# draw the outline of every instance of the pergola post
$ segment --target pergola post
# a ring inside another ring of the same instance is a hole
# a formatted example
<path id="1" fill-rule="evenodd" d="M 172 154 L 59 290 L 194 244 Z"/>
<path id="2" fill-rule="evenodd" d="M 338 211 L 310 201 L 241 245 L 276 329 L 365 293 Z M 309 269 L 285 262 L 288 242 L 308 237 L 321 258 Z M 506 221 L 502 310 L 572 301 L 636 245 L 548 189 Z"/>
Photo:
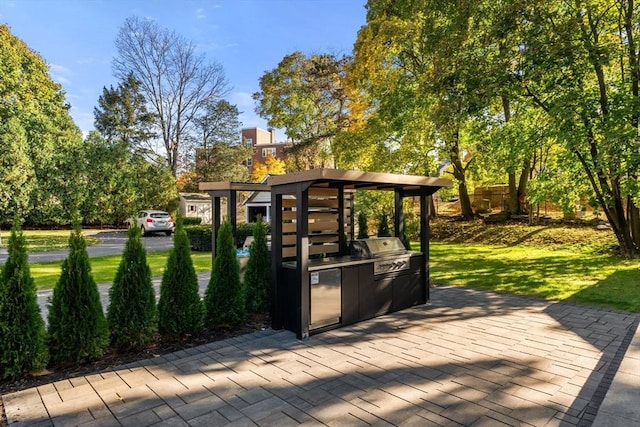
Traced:
<path id="1" fill-rule="evenodd" d="M 429 211 L 428 196 L 426 191 L 421 191 L 419 196 L 420 202 L 420 251 L 425 254 L 425 271 L 423 276 L 422 295 L 421 303 L 425 303 L 430 300 L 429 279 Z"/>
<path id="2" fill-rule="evenodd" d="M 296 275 L 300 280 L 300 309 L 299 316 L 296 316 L 300 321 L 299 333 L 297 335 L 298 339 L 308 339 L 309 335 L 310 315 L 310 285 L 308 265 L 309 261 L 308 210 L 309 203 L 308 198 L 308 188 L 298 184 L 296 191 L 296 256 L 297 260 L 296 269 Z"/>

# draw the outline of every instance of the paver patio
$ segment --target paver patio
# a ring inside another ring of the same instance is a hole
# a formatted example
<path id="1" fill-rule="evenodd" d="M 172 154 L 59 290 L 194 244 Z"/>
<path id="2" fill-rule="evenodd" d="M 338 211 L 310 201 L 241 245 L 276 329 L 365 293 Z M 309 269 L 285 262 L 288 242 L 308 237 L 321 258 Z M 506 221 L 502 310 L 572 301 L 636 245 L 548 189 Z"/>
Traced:
<path id="1" fill-rule="evenodd" d="M 291 332 L 266 330 L 131 364 L 115 371 L 67 380 L 2 396 L 10 425 L 64 426 L 73 425 L 173 426 L 270 425 L 329 425 L 346 426 L 387 425 L 410 426 L 591 425 L 638 323 L 638 316 L 622 312 L 454 287 L 432 289 L 432 303 L 298 341 Z"/>

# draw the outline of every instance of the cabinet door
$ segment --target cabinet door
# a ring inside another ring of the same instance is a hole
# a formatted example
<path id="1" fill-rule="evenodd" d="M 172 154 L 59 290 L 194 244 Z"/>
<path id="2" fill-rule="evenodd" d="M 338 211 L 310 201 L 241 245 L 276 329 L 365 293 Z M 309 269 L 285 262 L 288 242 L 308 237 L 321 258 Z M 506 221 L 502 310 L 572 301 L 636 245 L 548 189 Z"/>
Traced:
<path id="1" fill-rule="evenodd" d="M 421 299 L 420 278 L 421 276 L 418 271 L 414 273 L 402 275 L 395 277 L 393 281 L 393 300 L 392 311 L 396 311 L 411 307 L 419 304 Z"/>
<path id="2" fill-rule="evenodd" d="M 344 325 L 356 322 L 359 320 L 359 271 L 358 266 L 351 266 L 349 267 L 343 267 L 342 272 L 342 324 Z"/>

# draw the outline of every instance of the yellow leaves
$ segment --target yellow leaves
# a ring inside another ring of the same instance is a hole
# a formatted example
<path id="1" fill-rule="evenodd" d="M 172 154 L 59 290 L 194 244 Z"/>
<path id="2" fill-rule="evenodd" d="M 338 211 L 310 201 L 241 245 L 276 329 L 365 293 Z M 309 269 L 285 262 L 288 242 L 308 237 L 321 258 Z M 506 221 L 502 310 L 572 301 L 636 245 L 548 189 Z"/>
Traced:
<path id="1" fill-rule="evenodd" d="M 267 175 L 281 175 L 286 173 L 286 169 L 285 162 L 269 153 L 264 163 L 258 161 L 254 162 L 252 173 L 252 180 L 255 182 L 262 182 Z"/>

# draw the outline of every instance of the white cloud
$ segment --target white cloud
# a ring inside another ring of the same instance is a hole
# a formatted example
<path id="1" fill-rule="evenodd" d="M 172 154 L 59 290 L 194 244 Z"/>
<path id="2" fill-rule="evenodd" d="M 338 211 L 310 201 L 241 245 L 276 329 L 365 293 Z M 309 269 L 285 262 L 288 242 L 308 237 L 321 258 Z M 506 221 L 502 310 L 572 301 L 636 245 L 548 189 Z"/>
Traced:
<path id="1" fill-rule="evenodd" d="M 252 112 L 255 106 L 255 103 L 252 97 L 252 94 L 247 92 L 235 92 L 230 95 L 230 103 L 237 105 L 240 110 L 243 110 L 250 109 Z"/>
<path id="2" fill-rule="evenodd" d="M 196 11 L 196 17 L 198 20 L 203 19 L 205 19 L 207 16 L 205 12 L 205 9 L 201 8 L 198 8 Z"/>
<path id="3" fill-rule="evenodd" d="M 70 70 L 66 67 L 62 65 L 56 64 L 49 64 L 49 69 L 50 67 L 51 72 L 61 74 L 70 74 Z"/>

